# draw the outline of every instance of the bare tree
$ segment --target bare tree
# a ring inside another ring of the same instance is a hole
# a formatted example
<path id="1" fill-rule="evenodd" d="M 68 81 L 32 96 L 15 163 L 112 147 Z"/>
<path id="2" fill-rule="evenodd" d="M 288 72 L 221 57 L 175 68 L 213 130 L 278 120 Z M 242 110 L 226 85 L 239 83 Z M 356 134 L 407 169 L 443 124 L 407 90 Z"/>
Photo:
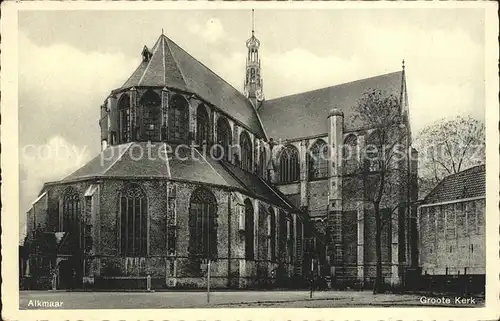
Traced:
<path id="1" fill-rule="evenodd" d="M 424 196 L 446 176 L 456 173 L 473 166 L 485 163 L 485 129 L 484 122 L 473 118 L 469 116 L 466 117 L 458 116 L 456 118 L 448 121 L 442 120 L 421 130 L 416 139 L 416 145 L 419 151 L 419 161 L 421 188 L 421 196 Z"/>
<path id="2" fill-rule="evenodd" d="M 386 224 L 390 224 L 393 219 L 397 218 L 399 213 L 398 209 L 402 206 L 406 206 L 405 201 L 409 199 L 409 182 L 407 153 L 410 140 L 407 119 L 402 112 L 399 98 L 380 90 L 369 90 L 363 94 L 354 109 L 354 119 L 362 123 L 364 127 L 374 129 L 368 136 L 362 156 L 362 166 L 359 167 L 357 175 L 363 177 L 364 192 L 363 199 L 372 207 L 375 218 L 376 275 L 373 291 L 379 293 L 384 291 L 384 284 L 382 276 L 382 232 Z"/>

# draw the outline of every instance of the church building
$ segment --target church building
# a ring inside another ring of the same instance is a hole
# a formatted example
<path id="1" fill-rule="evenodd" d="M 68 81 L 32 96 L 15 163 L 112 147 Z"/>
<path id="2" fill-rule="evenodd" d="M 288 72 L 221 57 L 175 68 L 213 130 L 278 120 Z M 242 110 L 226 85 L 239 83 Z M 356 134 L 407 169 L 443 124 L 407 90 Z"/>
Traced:
<path id="1" fill-rule="evenodd" d="M 60 181 L 45 183 L 39 196 L 27 214 L 28 233 L 25 243 L 28 259 L 23 272 L 31 288 L 202 288 L 207 286 L 207 268 L 210 267 L 211 288 L 279 288 L 307 286 L 311 276 L 324 279 L 330 287 L 370 286 L 375 276 L 375 228 L 372 208 L 364 198 L 366 178 L 354 169 L 363 167 L 364 146 L 376 129 L 355 120 L 353 107 L 364 92 L 371 89 L 382 90 L 401 99 L 402 129 L 409 131 L 405 70 L 270 100 L 265 99 L 261 69 L 260 42 L 253 31 L 247 42 L 246 71 L 243 88 L 240 92 L 162 33 L 152 48 L 145 46 L 142 51 L 142 61 L 120 88 L 113 88 L 100 108 L 101 153 L 85 165 Z M 402 286 L 408 268 L 416 265 L 416 225 L 411 204 L 415 199 L 414 184 L 407 184 L 407 190 L 394 197 L 389 205 L 398 207 L 397 216 L 382 231 L 382 262 L 384 282 L 395 286 Z M 343 145 L 355 146 L 356 154 L 349 161 L 342 158 Z M 417 169 L 408 159 L 400 164 L 414 179 Z M 319 157 L 331 149 L 333 158 Z M 346 183 L 356 188 L 344 191 Z"/>

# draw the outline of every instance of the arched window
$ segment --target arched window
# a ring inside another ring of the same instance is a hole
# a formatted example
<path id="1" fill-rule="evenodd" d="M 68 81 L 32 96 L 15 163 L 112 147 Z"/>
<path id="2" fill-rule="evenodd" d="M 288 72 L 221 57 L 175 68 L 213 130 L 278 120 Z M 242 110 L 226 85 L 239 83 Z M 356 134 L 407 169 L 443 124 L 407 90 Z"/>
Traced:
<path id="1" fill-rule="evenodd" d="M 245 205 L 245 258 L 248 260 L 254 260 L 254 208 L 250 199 L 246 199 L 244 203 Z"/>
<path id="2" fill-rule="evenodd" d="M 272 260 L 270 261 L 276 261 L 276 218 L 274 210 L 272 207 L 269 207 L 270 219 L 270 227 L 269 242 L 269 246 L 271 255 L 270 259 Z"/>
<path id="3" fill-rule="evenodd" d="M 214 149 L 216 157 L 220 157 L 228 162 L 230 153 L 230 149 L 232 138 L 231 130 L 227 119 L 223 117 L 219 117 L 217 121 L 217 126 L 216 130 L 217 136 L 216 142 L 218 146 Z"/>
<path id="4" fill-rule="evenodd" d="M 283 260 L 286 256 L 287 234 L 287 224 L 286 213 L 282 210 L 279 211 L 278 224 L 278 229 L 279 231 L 278 235 L 279 257 Z"/>
<path id="5" fill-rule="evenodd" d="M 119 143 L 125 143 L 131 140 L 130 134 L 131 136 L 130 119 L 130 98 L 127 94 L 123 94 L 120 98 L 118 104 L 118 131 L 119 129 L 118 137 Z"/>
<path id="6" fill-rule="evenodd" d="M 170 101 L 169 107 L 168 126 L 168 139 L 172 141 L 181 142 L 185 142 L 188 140 L 189 126 L 189 118 L 188 120 L 189 107 L 187 102 L 185 98 L 180 95 L 173 95 Z"/>
<path id="7" fill-rule="evenodd" d="M 381 137 L 382 133 L 377 129 L 370 134 L 366 140 L 366 143 L 364 157 L 364 169 L 367 171 L 378 171 L 380 168 L 381 161 L 383 161 L 382 156 L 382 141 Z"/>
<path id="8" fill-rule="evenodd" d="M 209 122 L 209 117 L 205 107 L 203 104 L 200 104 L 197 109 L 196 125 L 197 129 L 196 134 L 196 144 L 200 146 L 201 146 L 204 142 L 207 143 L 209 139 L 209 127 L 210 129 Z"/>
<path id="9" fill-rule="evenodd" d="M 309 151 L 309 179 L 313 180 L 315 179 L 324 178 L 328 176 L 328 163 L 329 155 L 328 146 L 326 142 L 322 139 L 318 139 L 312 146 Z"/>
<path id="10" fill-rule="evenodd" d="M 192 194 L 190 200 L 189 231 L 190 229 L 189 248 L 189 254 L 197 258 L 209 259 L 215 259 L 217 256 L 217 225 L 216 221 L 217 217 L 217 202 L 215 197 L 212 192 L 205 188 L 197 188 Z"/>
<path id="11" fill-rule="evenodd" d="M 81 204 L 79 195 L 76 189 L 70 187 L 66 189 L 63 198 L 63 208 L 62 227 L 62 231 L 66 232 L 75 233 L 79 233 L 79 220 L 81 216 Z"/>
<path id="12" fill-rule="evenodd" d="M 346 137 L 344 141 L 343 152 L 343 157 L 345 172 L 347 174 L 351 174 L 355 172 L 358 168 L 359 164 L 358 159 L 358 150 L 357 135 L 351 134 Z"/>
<path id="13" fill-rule="evenodd" d="M 289 145 L 284 147 L 280 153 L 279 162 L 279 169 L 280 177 L 279 181 L 283 183 L 295 182 L 299 180 L 300 174 L 299 154 L 297 148 L 291 145 Z"/>
<path id="14" fill-rule="evenodd" d="M 144 138 L 141 140 L 148 141 L 160 141 L 161 114 L 161 100 L 159 95 L 154 91 L 150 89 L 144 93 L 139 102 L 143 112 L 143 122 Z"/>
<path id="15" fill-rule="evenodd" d="M 143 256 L 147 255 L 147 223 L 148 211 L 146 195 L 138 184 L 130 184 L 123 189 L 120 196 L 120 207 L 119 207 L 121 222 L 121 253 L 128 256 Z"/>
<path id="16" fill-rule="evenodd" d="M 266 159 L 267 161 L 266 155 L 266 151 L 264 147 L 262 146 L 260 150 L 259 160 L 258 169 L 258 176 L 259 174 L 262 178 L 263 177 L 266 169 Z"/>
<path id="17" fill-rule="evenodd" d="M 250 138 L 247 132 L 243 130 L 240 136 L 241 158 L 241 168 L 248 171 L 252 171 L 252 161 L 253 157 L 252 152 L 252 142 L 251 144 Z"/>

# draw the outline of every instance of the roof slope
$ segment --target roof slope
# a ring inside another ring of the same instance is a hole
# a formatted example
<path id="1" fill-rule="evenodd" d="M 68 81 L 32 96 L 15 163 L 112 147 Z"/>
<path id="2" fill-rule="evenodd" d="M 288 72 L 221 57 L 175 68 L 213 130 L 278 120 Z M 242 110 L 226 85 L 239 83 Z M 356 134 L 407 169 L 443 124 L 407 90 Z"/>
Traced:
<path id="1" fill-rule="evenodd" d="M 344 114 L 344 125 L 346 131 L 357 129 L 364 125 L 353 120 L 353 109 L 359 99 L 367 89 L 377 89 L 385 91 L 398 97 L 401 93 L 403 76 L 403 71 L 391 73 L 324 88 L 274 99 L 263 102 L 258 111 L 268 136 L 277 139 L 289 139 L 319 135 L 328 133 L 326 118 L 333 107 L 341 109 Z"/>
<path id="2" fill-rule="evenodd" d="M 258 177 L 235 166 L 203 156 L 200 152 L 193 148 L 186 146 L 173 147 L 171 153 L 164 143 L 151 144 L 149 148 L 146 142 L 142 143 L 131 143 L 109 147 L 88 163 L 62 180 L 62 182 L 70 182 L 84 179 L 103 178 L 161 178 L 222 186 L 241 191 L 281 207 L 298 211 L 277 189 L 267 184 Z M 168 157 L 166 152 L 168 150 Z"/>
<path id="3" fill-rule="evenodd" d="M 485 196 L 485 165 L 479 165 L 446 177 L 426 196 L 423 202 L 424 204 L 428 204 L 477 197 Z"/>
<path id="4" fill-rule="evenodd" d="M 254 195 L 259 198 L 267 200 L 272 203 L 278 205 L 283 208 L 298 211 L 298 209 L 293 206 L 286 197 L 280 193 L 278 189 L 266 183 L 259 177 L 236 166 L 232 164 L 226 163 L 220 163 L 237 181 Z"/>
<path id="5" fill-rule="evenodd" d="M 174 88 L 196 94 L 240 122 L 259 137 L 265 137 L 257 113 L 249 100 L 240 92 L 184 50 L 165 35 L 161 35 L 152 49 L 152 55 L 148 61 L 144 60 L 119 90 L 137 86 L 164 87 Z"/>
<path id="6" fill-rule="evenodd" d="M 167 148 L 165 143 L 160 143 L 148 145 L 145 141 L 140 143 L 131 143 L 109 147 L 103 151 L 88 163 L 62 180 L 62 182 L 66 182 L 90 178 L 100 177 L 119 178 L 158 178 L 175 179 L 242 188 L 240 185 L 234 186 L 234 180 L 227 182 L 194 148 L 192 153 L 189 146 L 173 148 L 167 152 Z M 178 152 L 178 157 L 174 157 L 173 152 Z"/>

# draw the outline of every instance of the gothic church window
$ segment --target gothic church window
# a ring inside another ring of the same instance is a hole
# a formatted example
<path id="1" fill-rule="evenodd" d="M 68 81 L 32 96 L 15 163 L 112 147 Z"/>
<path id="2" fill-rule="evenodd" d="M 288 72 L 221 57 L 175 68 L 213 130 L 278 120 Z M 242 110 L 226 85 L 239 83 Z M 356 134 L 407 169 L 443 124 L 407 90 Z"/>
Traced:
<path id="1" fill-rule="evenodd" d="M 192 194 L 190 200 L 189 225 L 190 234 L 189 241 L 189 254 L 197 258 L 208 259 L 208 258 L 213 259 L 217 257 L 217 225 L 216 221 L 217 217 L 217 202 L 215 197 L 212 192 L 205 188 L 197 188 Z"/>
<path id="2" fill-rule="evenodd" d="M 357 135 L 351 134 L 346 137 L 344 141 L 343 152 L 343 156 L 345 172 L 347 174 L 351 174 L 355 172 L 359 166 L 358 161 L 358 152 Z"/>
<path id="3" fill-rule="evenodd" d="M 135 184 L 130 184 L 123 189 L 120 194 L 120 206 L 119 208 L 120 214 L 121 250 L 122 254 L 129 256 L 143 256 L 147 255 L 147 222 L 148 212 L 146 195 L 139 185 Z"/>
<path id="4" fill-rule="evenodd" d="M 158 94 L 152 90 L 148 90 L 141 98 L 139 102 L 143 110 L 143 118 L 144 140 L 147 141 L 160 141 L 161 104 L 161 100 Z"/>
<path id="5" fill-rule="evenodd" d="M 297 148 L 291 145 L 289 145 L 284 147 L 280 154 L 279 159 L 279 181 L 282 183 L 289 183 L 294 182 L 299 180 L 300 173 L 299 154 Z"/>
<path id="6" fill-rule="evenodd" d="M 328 176 L 328 160 L 329 156 L 327 143 L 323 140 L 319 138 L 312 146 L 309 152 L 309 179 L 313 180 L 315 179 L 324 178 Z"/>
<path id="7" fill-rule="evenodd" d="M 118 104 L 118 114 L 119 112 L 118 119 L 118 127 L 119 133 L 118 135 L 119 143 L 125 143 L 130 141 L 131 130 L 130 127 L 130 98 L 128 94 L 123 94 L 120 98 Z"/>
<path id="8" fill-rule="evenodd" d="M 79 195 L 76 189 L 70 187 L 66 189 L 63 198 L 63 214 L 62 231 L 66 232 L 75 233 L 79 233 L 79 220 L 81 216 L 81 204 Z"/>
<path id="9" fill-rule="evenodd" d="M 258 169 L 258 176 L 259 174 L 262 178 L 263 177 L 265 172 L 266 166 L 266 151 L 264 147 L 261 147 L 260 151 Z"/>
<path id="10" fill-rule="evenodd" d="M 254 208 L 250 199 L 246 199 L 244 203 L 245 205 L 245 258 L 248 260 L 254 260 Z"/>
<path id="11" fill-rule="evenodd" d="M 382 134 L 379 130 L 375 130 L 374 132 L 370 134 L 366 140 L 365 153 L 365 160 L 364 164 L 365 170 L 370 172 L 379 171 L 381 167 L 380 167 L 383 161 L 382 155 Z"/>
<path id="12" fill-rule="evenodd" d="M 188 140 L 189 126 L 189 118 L 188 120 L 189 107 L 187 102 L 183 96 L 179 95 L 173 95 L 169 105 L 168 130 L 168 139 L 175 142 L 185 142 Z"/>
<path id="13" fill-rule="evenodd" d="M 196 143 L 197 145 L 202 146 L 204 142 L 207 143 L 209 138 L 209 117 L 205 107 L 203 104 L 200 104 L 197 109 L 196 125 L 197 129 L 196 132 Z"/>
<path id="14" fill-rule="evenodd" d="M 220 158 L 219 157 L 227 161 L 229 160 L 231 142 L 232 138 L 231 130 L 228 121 L 224 117 L 220 117 L 217 121 L 217 126 L 216 130 L 217 136 L 217 148 L 214 149 L 216 158 Z"/>
<path id="15" fill-rule="evenodd" d="M 247 132 L 243 131 L 240 136 L 241 158 L 241 168 L 248 171 L 252 172 L 252 155 L 252 145 L 250 139 L 250 138 Z"/>

